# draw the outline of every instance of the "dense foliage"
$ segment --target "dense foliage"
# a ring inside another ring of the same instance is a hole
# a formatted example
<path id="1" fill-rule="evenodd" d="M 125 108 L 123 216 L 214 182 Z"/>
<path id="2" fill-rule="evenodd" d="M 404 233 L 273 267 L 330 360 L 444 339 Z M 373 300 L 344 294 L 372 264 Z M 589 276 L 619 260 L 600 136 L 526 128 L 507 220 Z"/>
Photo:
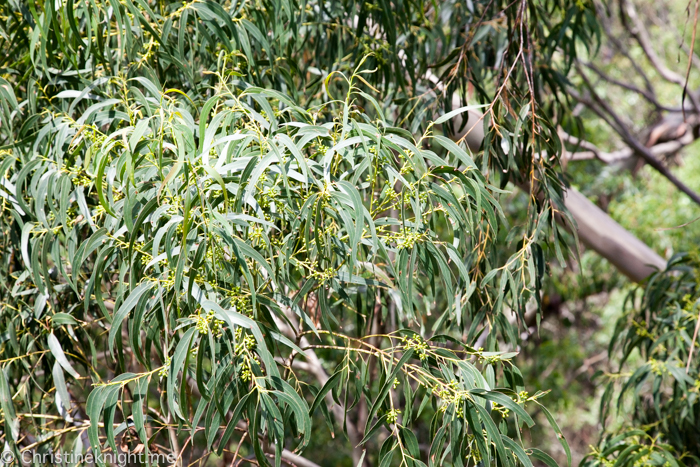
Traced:
<path id="1" fill-rule="evenodd" d="M 548 434 L 570 458 L 569 449 L 540 392 L 532 394 L 514 363 L 528 306 L 541 318 L 542 285 L 552 260 L 565 265 L 575 238 L 564 233 L 556 218 L 572 224 L 564 207 L 558 123 L 571 128 L 566 79 L 579 50 L 594 52 L 598 30 L 591 3 L 578 1 L 305 2 L 154 1 L 146 0 L 41 2 L 9 0 L 0 6 L 0 103 L 1 187 L 0 392 L 5 450 L 13 453 L 58 451 L 159 452 L 190 461 L 215 456 L 231 464 L 241 457 L 263 465 L 312 461 L 350 465 L 506 465 L 556 462 L 524 437 L 536 411 L 549 422 Z M 633 394 L 634 430 L 606 438 L 587 462 L 690 462 L 697 414 L 697 364 L 686 374 L 682 364 L 692 352 L 697 315 L 695 275 L 675 264 L 648 282 L 641 299 L 632 297 L 611 352 L 623 348 L 621 364 L 638 348 L 646 361 L 632 374 L 613 374 L 603 407 Z M 502 212 L 508 189 L 518 186 L 528 193 L 514 226 Z M 477 108 L 486 116 L 476 124 L 486 135 L 478 151 L 466 144 L 465 123 Z M 320 447 L 325 441 L 340 448 L 335 456 Z"/>
<path id="2" fill-rule="evenodd" d="M 308 443 L 312 428 L 310 417 L 330 389 L 349 408 L 364 400 L 369 408 L 364 439 L 387 423 L 395 440 L 384 445 L 379 457 L 421 458 L 409 427 L 425 406 L 412 410 L 413 401 L 432 396 L 434 441 L 430 458 L 511 460 L 509 450 L 525 460 L 525 451 L 499 431 L 489 412 L 500 408 L 503 421 L 510 410 L 514 427 L 533 422 L 519 404 L 530 400 L 507 354 L 479 351 L 448 337 L 433 336 L 432 341 L 459 344 L 451 350 L 428 343 L 415 332 L 403 331 L 368 340 L 374 319 L 396 326 L 413 323 L 424 335 L 452 327 L 468 330 L 467 343 L 476 340 L 479 321 L 467 318 L 480 311 L 479 303 L 500 303 L 509 296 L 517 302 L 521 276 L 500 275 L 512 284 L 507 297 L 504 285 L 488 287 L 498 268 L 475 287 L 491 242 L 485 236 L 502 222 L 494 193 L 467 152 L 443 136 L 426 134 L 417 141 L 400 129 L 373 125 L 352 111 L 349 94 L 338 123 L 316 124 L 313 115 L 298 108 L 282 95 L 250 86 L 239 92 L 222 77 L 221 88 L 198 110 L 198 126 L 186 104 L 170 98 L 142 77 L 146 95 L 116 78 L 110 82 L 116 96 L 91 105 L 78 120 L 59 114 L 36 143 L 45 150 L 10 178 L 16 198 L 11 198 L 22 260 L 27 267 L 12 285 L 18 313 L 7 323 L 9 336 L 22 335 L 22 344 L 10 345 L 4 355 L 22 359 L 32 347 L 47 345 L 56 363 L 43 374 L 56 385 L 56 408 L 68 422 L 73 399 L 87 398 L 85 410 L 91 421 L 90 440 L 94 447 L 100 446 L 98 423 L 103 411 L 107 442 L 116 452 L 113 423 L 119 400 L 130 394 L 131 403 L 121 406 L 122 420 L 130 416 L 142 445 L 163 442 L 146 434 L 146 417 L 163 426 L 176 419 L 194 434 L 201 421 L 208 449 L 217 440 L 219 454 L 226 448 L 240 418 L 246 418 L 258 462 L 265 461 L 258 433 L 274 444 L 278 464 L 287 438 L 303 434 L 299 450 Z M 337 349 L 337 370 L 322 388 L 314 390 L 293 369 L 292 361 L 307 354 L 297 346 Z M 68 393 L 64 371 L 72 376 L 89 375 L 96 387 L 82 395 Z M 510 260 L 530 264 L 525 286 L 536 287 L 535 259 L 517 256 Z M 446 304 L 444 312 L 426 329 L 426 319 L 434 303 Z M 445 148 L 442 156 L 419 147 L 426 138 Z M 159 391 L 162 407 L 151 415 L 143 412 Z M 31 371 L 31 362 L 21 359 L 15 367 L 19 374 Z M 398 395 L 388 392 L 404 384 L 401 422 Z M 113 364 L 97 356 L 100 349 L 116 357 Z M 235 406 L 223 435 L 217 431 Z M 496 373 L 505 377 L 496 392 Z M 36 405 L 29 392 L 25 407 Z M 71 364 L 65 354 L 77 348 Z M 116 128 L 110 135 L 98 130 L 106 127 Z M 36 359 L 41 366 L 50 364 L 48 358 Z M 92 89 L 108 93 L 110 86 Z"/>
<path id="3" fill-rule="evenodd" d="M 609 412 L 631 413 L 631 419 L 608 435 L 582 465 L 677 465 L 681 463 L 696 465 L 700 462 L 700 440 L 697 428 L 700 411 L 698 362 L 693 361 L 698 334 L 698 268 L 697 257 L 682 255 L 670 260 L 668 270 L 654 275 L 643 290 L 634 290 L 627 299 L 626 313 L 619 319 L 611 344 L 611 355 L 618 346 L 622 350 L 617 373 L 597 376 L 602 379 L 609 379 L 601 405 L 601 420 L 604 426 L 611 417 Z M 625 364 L 634 351 L 640 352 L 642 360 L 636 364 Z"/>

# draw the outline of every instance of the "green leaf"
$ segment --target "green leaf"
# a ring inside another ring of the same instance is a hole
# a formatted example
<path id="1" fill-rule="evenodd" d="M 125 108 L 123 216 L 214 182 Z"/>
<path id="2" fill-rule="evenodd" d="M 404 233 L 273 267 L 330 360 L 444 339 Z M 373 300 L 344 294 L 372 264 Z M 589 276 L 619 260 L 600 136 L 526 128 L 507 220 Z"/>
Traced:
<path id="1" fill-rule="evenodd" d="M 542 462 L 550 467 L 558 467 L 558 463 L 550 456 L 544 452 L 538 449 L 534 448 L 529 448 L 526 452 L 533 458 Z"/>
<path id="2" fill-rule="evenodd" d="M 221 456 L 235 430 L 237 424 L 245 410 L 247 409 L 249 404 L 257 405 L 257 399 L 253 401 L 252 396 L 255 391 L 253 391 L 243 396 L 237 404 L 222 436 L 221 435 L 219 446 L 217 450 L 217 455 Z"/>
<path id="3" fill-rule="evenodd" d="M 475 164 L 471 157 L 462 149 L 455 143 L 451 140 L 443 136 L 436 135 L 433 136 L 433 140 L 439 143 L 443 147 L 448 150 L 451 154 L 455 155 L 467 168 L 476 168 Z"/>
<path id="4" fill-rule="evenodd" d="M 555 432 L 561 445 L 566 453 L 567 457 L 567 465 L 571 466 L 571 453 L 570 448 L 563 434 L 556 421 L 547 408 L 537 401 L 534 401 L 539 405 L 546 417 L 550 425 Z"/>
<path id="5" fill-rule="evenodd" d="M 101 452 L 101 445 L 99 439 L 99 422 L 101 413 L 107 399 L 110 388 L 109 386 L 98 386 L 91 391 L 86 402 L 86 412 L 90 420 L 90 425 L 88 428 L 88 435 L 92 448 L 95 461 L 100 467 L 105 466 L 102 456 L 95 455 Z"/>
<path id="6" fill-rule="evenodd" d="M 438 125 L 443 123 L 462 113 L 483 108 L 489 106 L 486 104 L 484 105 L 471 105 L 462 107 L 451 111 L 445 114 L 434 121 L 434 124 Z"/>
<path id="7" fill-rule="evenodd" d="M 144 414 L 143 412 L 147 396 L 149 380 L 148 376 L 138 379 L 133 392 L 134 401 L 132 407 L 132 414 L 134 422 L 134 426 L 138 434 L 141 441 L 147 449 L 148 445 L 148 438 L 144 421 Z"/>
<path id="8" fill-rule="evenodd" d="M 182 370 L 182 381 L 184 382 L 187 377 L 187 368 L 184 368 L 183 365 L 191 349 L 192 343 L 195 337 L 198 333 L 195 327 L 191 327 L 184 334 L 180 340 L 173 355 L 168 373 L 167 386 L 167 392 L 168 404 L 171 411 L 181 419 L 186 420 L 180 408 L 180 401 L 178 393 L 175 388 L 176 381 L 178 373 Z"/>
<path id="9" fill-rule="evenodd" d="M 367 421 L 365 427 L 365 433 L 369 430 L 369 425 L 386 397 L 394 382 L 396 376 L 406 362 L 412 358 L 414 351 L 413 349 L 408 349 L 402 356 L 387 377 L 383 385 L 375 399 L 371 407 L 367 417 Z"/>
<path id="10" fill-rule="evenodd" d="M 473 406 L 479 414 L 479 418 L 483 424 L 488 435 L 488 439 L 495 445 L 497 454 L 501 461 L 507 465 L 510 465 L 510 459 L 507 454 L 499 431 L 491 417 L 490 413 L 478 404 L 473 404 Z"/>
<path id="11" fill-rule="evenodd" d="M 68 360 L 58 340 L 52 332 L 47 337 L 47 342 L 48 346 L 56 360 L 60 365 L 61 367 L 75 378 L 77 379 L 81 377 L 76 370 L 72 366 Z"/>
<path id="12" fill-rule="evenodd" d="M 523 448 L 514 441 L 505 435 L 500 435 L 503 442 L 510 450 L 514 452 L 517 457 L 522 465 L 532 467 L 534 466 Z"/>
<path id="13" fill-rule="evenodd" d="M 4 417 L 6 433 L 9 433 L 13 444 L 19 439 L 19 419 L 17 418 L 13 403 L 8 380 L 8 368 L 6 367 L 0 370 L 0 407 L 2 407 Z"/>
<path id="14" fill-rule="evenodd" d="M 505 407 L 519 416 L 531 427 L 535 424 L 530 416 L 522 407 L 506 395 L 495 391 L 489 391 L 481 389 L 471 389 L 469 393 L 499 404 Z"/>
<path id="15" fill-rule="evenodd" d="M 52 374 L 56 391 L 56 404 L 59 409 L 59 413 L 65 418 L 68 419 L 68 413 L 71 407 L 71 398 L 68 392 L 62 368 L 60 364 L 57 362 L 53 364 Z"/>
<path id="16" fill-rule="evenodd" d="M 120 386 L 116 385 L 108 389 L 108 393 L 105 399 L 104 410 L 104 423 L 107 441 L 108 444 L 114 453 L 118 452 L 117 447 L 115 442 L 114 423 L 113 423 L 117 408 L 117 404 L 119 399 Z"/>

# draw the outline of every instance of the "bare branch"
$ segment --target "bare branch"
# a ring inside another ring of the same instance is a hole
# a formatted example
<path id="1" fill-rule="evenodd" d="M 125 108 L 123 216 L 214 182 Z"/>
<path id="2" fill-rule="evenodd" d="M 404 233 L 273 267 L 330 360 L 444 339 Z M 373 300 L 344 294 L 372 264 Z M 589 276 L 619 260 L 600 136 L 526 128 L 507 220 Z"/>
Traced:
<path id="1" fill-rule="evenodd" d="M 684 89 L 684 95 L 688 95 L 695 110 L 700 110 L 700 104 L 693 93 L 685 93 L 686 87 L 686 79 L 681 75 L 673 71 L 666 67 L 661 59 L 656 53 L 652 45 L 651 39 L 643 23 L 638 17 L 636 9 L 632 3 L 627 0 L 620 0 L 620 16 L 623 25 L 636 40 L 639 44 L 651 64 L 664 79 L 680 86 Z M 689 63 L 688 71 L 691 69 Z"/>
<path id="2" fill-rule="evenodd" d="M 630 132 L 622 120 L 614 111 L 610 105 L 596 93 L 592 85 L 585 74 L 579 68 L 580 74 L 585 83 L 588 88 L 593 100 L 587 98 L 581 95 L 576 91 L 572 89 L 570 91 L 571 96 L 577 100 L 585 104 L 595 113 L 609 124 L 622 138 L 628 146 L 632 149 L 651 166 L 660 173 L 696 203 L 700 206 L 700 196 L 691 189 L 675 176 L 666 166 L 662 164 L 650 150 L 636 139 Z"/>
<path id="3" fill-rule="evenodd" d="M 622 43 L 619 39 L 612 34 L 612 19 L 606 13 L 606 9 L 597 0 L 595 3 L 597 14 L 603 24 L 602 30 L 615 51 L 625 57 L 636 72 L 637 74 L 644 82 L 646 90 L 652 95 L 656 95 L 655 90 L 645 71 L 641 68 L 636 59 L 632 58 L 628 51 L 628 47 Z"/>
<path id="4" fill-rule="evenodd" d="M 654 94 L 647 89 L 641 89 L 632 84 L 620 81 L 613 78 L 608 75 L 595 65 L 592 63 L 588 62 L 583 64 L 594 72 L 604 80 L 610 83 L 636 93 L 642 96 L 651 104 L 659 110 L 674 112 L 681 112 L 681 107 L 675 108 L 668 107 L 659 102 Z"/>
<path id="5" fill-rule="evenodd" d="M 319 465 L 305 458 L 286 449 L 283 449 L 281 457 L 285 462 L 297 467 L 320 467 Z"/>
<path id="6" fill-rule="evenodd" d="M 607 164 L 614 164 L 623 162 L 635 156 L 635 151 L 628 147 L 612 152 L 604 152 L 588 141 L 582 140 L 568 134 L 562 130 L 559 131 L 562 140 L 572 145 L 585 149 L 585 151 L 577 152 L 567 152 L 565 158 L 569 161 L 575 161 L 597 159 Z M 667 157 L 674 154 L 695 140 L 694 135 L 692 131 L 685 130 L 679 138 L 652 146 L 648 149 L 655 157 Z"/>
<path id="7" fill-rule="evenodd" d="M 644 243 L 621 226 L 597 206 L 575 189 L 571 188 L 566 192 L 565 204 L 577 223 L 578 236 L 585 245 L 598 253 L 609 261 L 621 272 L 634 281 L 639 282 L 645 279 L 651 274 L 666 267 L 666 261 Z"/>
<path id="8" fill-rule="evenodd" d="M 636 9 L 632 3 L 627 0 L 620 0 L 620 17 L 623 25 L 639 44 L 650 63 L 663 78 L 669 82 L 683 86 L 684 80 L 682 76 L 666 67 L 661 59 L 654 50 L 648 32 L 639 18 Z"/>

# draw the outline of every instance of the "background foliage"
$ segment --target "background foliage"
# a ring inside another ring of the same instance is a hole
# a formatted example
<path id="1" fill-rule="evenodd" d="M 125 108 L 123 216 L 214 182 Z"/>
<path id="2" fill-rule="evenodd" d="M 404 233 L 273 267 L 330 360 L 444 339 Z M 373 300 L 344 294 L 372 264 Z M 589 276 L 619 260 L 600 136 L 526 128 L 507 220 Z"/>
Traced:
<path id="1" fill-rule="evenodd" d="M 697 294 L 692 285 L 697 233 L 697 206 L 662 175 L 633 159 L 611 164 L 595 158 L 568 163 L 566 170 L 572 184 L 632 233 L 669 259 L 677 255 L 674 269 L 684 269 L 683 280 L 672 280 L 678 273 L 650 281 L 649 287 L 638 288 L 591 251 L 584 251 L 581 263 L 554 267 L 543 302 L 549 303 L 545 316 L 558 316 L 543 321 L 539 336 L 529 340 L 517 360 L 521 370 L 537 388 L 552 388 L 557 402 L 552 408 L 570 442 L 575 461 L 593 452 L 586 464 L 613 465 L 628 447 L 619 465 L 673 464 L 668 457 L 688 465 L 697 465 L 693 442 L 683 445 L 668 425 L 659 425 L 658 420 L 684 420 L 692 410 L 697 368 L 697 343 L 694 349 L 689 373 L 691 384 L 685 374 L 698 315 L 676 315 L 664 306 L 692 309 Z M 683 122 L 680 112 L 683 86 L 665 80 L 620 19 L 621 4 L 633 4 L 662 65 L 685 74 L 691 37 L 694 3 L 687 12 L 688 2 L 616 2 L 598 14 L 605 19 L 604 38 L 598 55 L 580 61 L 595 90 L 607 99 L 636 136 L 644 141 L 654 129 L 671 121 Z M 620 138 L 601 117 L 582 104 L 573 112 L 579 114 L 586 139 L 610 154 L 625 147 Z M 697 141 L 662 158 L 679 179 L 696 191 L 700 186 L 697 176 Z M 684 370 L 673 374 L 666 372 L 659 387 L 654 385 L 656 375 L 633 382 L 619 405 L 620 390 L 635 372 L 655 360 Z M 675 342 L 667 354 L 646 354 L 643 343 L 662 339 Z M 644 90 L 649 82 L 654 96 L 670 110 L 660 109 L 636 91 L 616 84 L 612 80 Z M 697 89 L 697 70 L 692 66 L 688 89 Z M 643 297 L 666 297 L 657 301 L 642 302 Z M 590 63 L 604 74 L 599 75 L 585 64 Z M 600 411 L 604 397 L 610 410 Z M 579 69 L 571 79 L 580 84 Z M 653 416 L 655 402 L 663 409 Z M 668 450 L 668 456 L 647 454 Z M 686 412 L 672 409 L 685 405 Z M 610 381 L 617 382 L 605 393 Z"/>

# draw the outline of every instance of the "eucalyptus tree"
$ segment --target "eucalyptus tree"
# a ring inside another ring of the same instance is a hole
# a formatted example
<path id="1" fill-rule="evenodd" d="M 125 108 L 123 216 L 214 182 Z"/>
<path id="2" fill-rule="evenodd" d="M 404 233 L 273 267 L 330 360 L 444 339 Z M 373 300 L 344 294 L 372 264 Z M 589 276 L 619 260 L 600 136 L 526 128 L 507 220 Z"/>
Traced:
<path id="1" fill-rule="evenodd" d="M 569 219 L 564 204 L 556 124 L 567 119 L 566 78 L 579 46 L 592 47 L 597 28 L 592 6 L 580 1 L 384 2 L 172 2 L 144 0 L 9 2 L 0 5 L 2 56 L 0 143 L 2 147 L 2 368 L 0 390 L 5 450 L 17 456 L 28 452 L 161 453 L 182 464 L 214 455 L 223 461 L 305 465 L 335 462 L 357 465 L 507 465 L 557 462 L 522 439 L 533 410 L 543 411 L 567 454 L 569 446 L 543 403 L 543 393 L 530 394 L 512 361 L 526 304 L 536 303 L 551 258 L 563 261 L 569 250 L 556 218 Z M 530 192 L 524 225 L 509 226 L 499 203 L 511 180 Z M 479 151 L 470 149 L 452 119 L 478 109 L 485 115 L 468 128 L 483 128 L 485 137 Z M 334 443 L 341 458 L 330 458 L 318 439 Z"/>

